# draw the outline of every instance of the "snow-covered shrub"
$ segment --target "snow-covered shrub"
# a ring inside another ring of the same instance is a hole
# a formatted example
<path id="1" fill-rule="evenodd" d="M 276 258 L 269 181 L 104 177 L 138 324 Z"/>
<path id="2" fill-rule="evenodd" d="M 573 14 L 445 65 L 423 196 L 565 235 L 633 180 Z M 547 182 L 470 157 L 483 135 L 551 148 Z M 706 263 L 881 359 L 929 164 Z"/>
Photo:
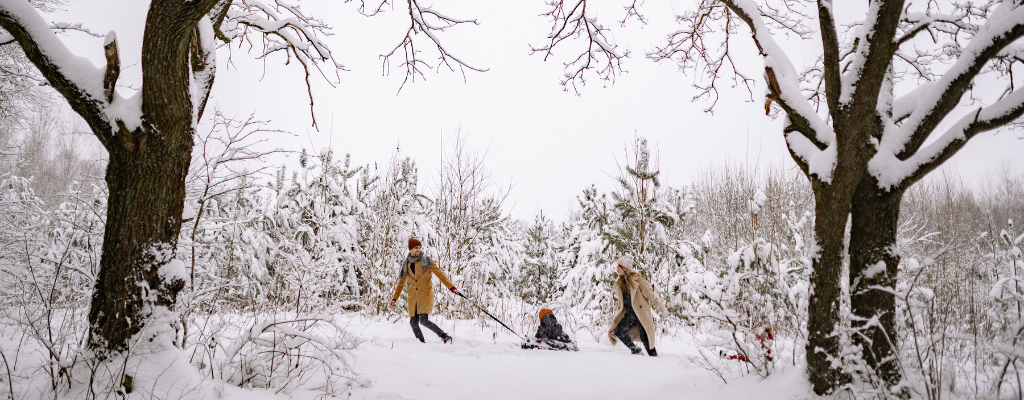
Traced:
<path id="1" fill-rule="evenodd" d="M 502 189 L 492 180 L 485 153 L 478 153 L 467 147 L 464 137 L 457 136 L 453 145 L 445 151 L 439 178 L 430 195 L 431 199 L 426 215 L 430 230 L 422 238 L 426 252 L 439 264 L 455 285 L 477 301 L 482 306 L 510 316 L 520 312 L 507 309 L 514 308 L 507 304 L 498 304 L 512 297 L 513 268 L 521 262 L 524 250 L 511 219 L 502 207 L 508 192 Z M 436 311 L 451 317 L 482 317 L 481 313 L 469 303 L 455 296 L 435 296 Z"/>
<path id="2" fill-rule="evenodd" d="M 542 306 L 554 300 L 564 289 L 564 285 L 560 280 L 560 274 L 557 250 L 560 240 L 558 236 L 558 231 L 553 222 L 540 212 L 535 218 L 532 224 L 519 228 L 525 230 L 523 239 L 525 248 L 523 261 L 518 267 L 515 274 L 514 290 L 517 296 L 527 303 L 536 306 Z"/>
<path id="3" fill-rule="evenodd" d="M 348 333 L 347 327 L 339 324 L 330 316 L 300 315 L 255 315 L 256 319 L 236 332 L 222 331 L 207 338 L 202 353 L 193 356 L 194 363 L 198 360 L 201 371 L 220 378 L 233 385 L 252 388 L 263 388 L 278 392 L 300 389 L 318 390 L 329 396 L 339 394 L 351 384 L 365 384 L 364 380 L 356 376 L 351 369 L 349 352 L 359 344 L 359 339 Z M 231 316 L 216 316 L 220 321 Z M 238 320 L 227 324 L 237 326 Z"/>
<path id="4" fill-rule="evenodd" d="M 1024 363 L 1022 327 L 1022 285 L 1015 284 L 1024 273 L 1024 265 L 1020 264 L 1020 243 L 1022 239 L 1011 222 L 1024 216 L 1023 186 L 1019 177 L 1005 176 L 997 184 L 970 191 L 961 183 L 936 178 L 922 183 L 910 190 L 904 200 L 899 246 L 904 259 L 896 289 L 898 335 L 893 339 L 900 352 L 899 364 L 905 380 L 893 391 L 913 394 L 928 399 L 981 397 L 986 398 L 1018 398 L 1021 392 L 1019 375 Z"/>
<path id="5" fill-rule="evenodd" d="M 769 376 L 779 364 L 796 364 L 803 353 L 802 344 L 806 337 L 808 289 L 807 279 L 811 265 L 809 250 L 803 246 L 803 231 L 808 218 L 806 214 L 798 218 L 782 216 L 788 231 L 785 242 L 777 244 L 770 243 L 759 237 L 730 254 L 724 265 L 718 260 L 708 260 L 709 265 L 689 273 L 672 291 L 684 294 L 689 301 L 680 301 L 682 308 L 680 313 L 694 322 L 700 357 L 694 360 L 724 378 L 723 371 L 749 367 L 760 376 Z M 758 189 L 752 198 L 750 212 L 756 220 L 767 197 Z"/>
<path id="6" fill-rule="evenodd" d="M 46 211 L 43 200 L 36 195 L 28 178 L 10 177 L 0 183 L 0 246 L 6 250 L 0 253 L 0 316 L 4 327 L 0 334 L 20 337 L 26 341 L 26 348 L 38 350 L 12 367 L 13 378 L 20 381 L 24 391 L 55 394 L 70 389 L 73 368 L 82 361 L 80 345 L 86 335 L 88 303 L 98 267 L 106 204 L 105 191 L 91 183 L 76 183 L 58 198 L 69 199 L 50 211 Z"/>

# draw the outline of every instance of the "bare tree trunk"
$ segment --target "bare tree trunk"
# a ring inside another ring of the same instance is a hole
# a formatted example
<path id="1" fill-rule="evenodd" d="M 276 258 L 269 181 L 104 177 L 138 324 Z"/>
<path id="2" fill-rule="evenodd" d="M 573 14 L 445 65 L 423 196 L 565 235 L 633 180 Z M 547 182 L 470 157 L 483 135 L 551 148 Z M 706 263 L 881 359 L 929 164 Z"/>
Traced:
<path id="1" fill-rule="evenodd" d="M 89 315 L 91 330 L 89 346 L 99 353 L 124 351 L 128 349 L 129 339 L 140 331 L 154 306 L 173 307 L 177 293 L 184 287 L 184 280 L 167 282 L 158 270 L 171 260 L 177 243 L 184 198 L 184 173 L 189 167 L 191 137 L 173 144 L 167 143 L 169 135 L 159 138 L 154 129 L 141 135 L 149 139 L 141 146 L 149 148 L 121 154 L 112 151 L 106 179 L 110 195 L 101 261 Z"/>
<path id="2" fill-rule="evenodd" d="M 851 196 L 813 180 L 815 196 L 815 238 L 818 249 L 817 255 L 812 261 L 808 310 L 808 341 L 806 347 L 808 378 L 817 394 L 828 394 L 846 381 L 833 361 L 840 355 L 840 338 L 837 326 L 840 319 L 840 280 L 843 257 L 843 240 L 849 212 L 849 201 L 843 201 L 842 197 Z"/>
<path id="3" fill-rule="evenodd" d="M 191 158 L 195 117 L 189 90 L 189 49 L 195 26 L 213 4 L 201 5 L 155 0 L 150 6 L 143 38 L 142 61 L 144 82 L 141 92 L 143 118 L 141 127 L 129 132 L 121 123 L 118 134 L 106 143 L 110 156 L 106 179 L 110 194 L 104 238 L 103 251 L 89 315 L 91 329 L 89 347 L 100 357 L 129 349 L 129 340 L 141 331 L 158 306 L 173 309 L 177 293 L 184 287 L 185 281 L 159 271 L 173 259 L 180 230 L 185 192 L 185 181 Z"/>
<path id="4" fill-rule="evenodd" d="M 896 243 L 901 200 L 905 191 L 902 187 L 887 191 L 880 188 L 876 179 L 868 176 L 862 180 L 855 193 L 852 205 L 850 256 L 850 274 L 851 310 L 853 317 L 852 326 L 856 332 L 852 338 L 853 344 L 861 348 L 866 362 L 889 387 L 901 380 L 894 347 L 896 335 L 894 318 L 896 301 L 894 292 L 901 255 Z M 870 322 L 877 317 L 877 323 Z"/>

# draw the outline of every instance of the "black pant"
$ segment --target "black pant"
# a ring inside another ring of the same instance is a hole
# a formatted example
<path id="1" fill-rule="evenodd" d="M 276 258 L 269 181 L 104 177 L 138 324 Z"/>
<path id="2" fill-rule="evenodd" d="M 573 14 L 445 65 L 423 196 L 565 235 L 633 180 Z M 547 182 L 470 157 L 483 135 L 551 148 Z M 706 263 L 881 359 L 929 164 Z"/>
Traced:
<path id="1" fill-rule="evenodd" d="M 614 331 L 615 336 L 625 345 L 632 350 L 639 351 L 627 333 L 634 327 L 639 326 L 640 337 L 646 351 L 650 354 L 651 350 L 647 333 L 634 311 L 629 307 L 624 314 L 623 318 L 617 326 Z"/>
<path id="2" fill-rule="evenodd" d="M 421 324 L 429 329 L 442 338 L 446 336 L 445 332 L 435 324 L 428 320 L 429 314 L 417 314 L 410 318 L 410 323 L 415 336 L 418 339 L 422 342 L 425 342 L 423 335 L 419 326 Z"/>

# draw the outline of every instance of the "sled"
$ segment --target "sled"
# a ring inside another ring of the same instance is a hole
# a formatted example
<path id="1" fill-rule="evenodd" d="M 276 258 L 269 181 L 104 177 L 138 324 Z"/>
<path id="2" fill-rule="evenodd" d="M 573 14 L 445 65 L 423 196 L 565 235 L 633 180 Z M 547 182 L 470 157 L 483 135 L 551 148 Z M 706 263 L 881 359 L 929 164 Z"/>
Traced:
<path id="1" fill-rule="evenodd" d="M 526 338 L 521 345 L 521 349 L 537 349 L 542 350 L 565 351 L 579 351 L 579 350 L 575 342 L 565 342 L 548 339 Z"/>

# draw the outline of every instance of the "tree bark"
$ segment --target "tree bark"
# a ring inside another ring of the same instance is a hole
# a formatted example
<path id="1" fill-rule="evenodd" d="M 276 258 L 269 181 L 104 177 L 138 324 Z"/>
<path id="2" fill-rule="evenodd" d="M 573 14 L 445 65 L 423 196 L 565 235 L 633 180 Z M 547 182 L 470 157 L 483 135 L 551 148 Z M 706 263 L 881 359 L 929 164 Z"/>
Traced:
<path id="1" fill-rule="evenodd" d="M 118 121 L 119 130 L 107 145 L 110 157 L 105 179 L 110 193 L 100 268 L 89 313 L 90 329 L 89 347 L 101 360 L 110 354 L 129 351 L 134 336 L 140 333 L 161 306 L 173 311 L 178 291 L 184 288 L 185 281 L 177 276 L 161 273 L 161 269 L 173 259 L 181 227 L 186 175 L 190 164 L 196 118 L 189 88 L 189 51 L 196 24 L 213 5 L 211 1 L 193 3 L 155 0 L 151 3 L 147 18 L 142 51 L 143 85 L 137 96 L 142 96 L 142 126 L 129 131 L 123 122 Z"/>
<path id="2" fill-rule="evenodd" d="M 815 182 L 812 184 L 815 194 L 815 238 L 818 252 L 812 261 L 808 310 L 808 341 L 806 347 L 807 369 L 809 379 L 815 392 L 821 395 L 829 394 L 846 381 L 839 369 L 834 367 L 834 361 L 840 354 L 840 336 L 837 327 L 840 317 L 840 280 L 843 257 L 843 240 L 849 212 L 849 200 L 842 200 L 851 196 L 838 188 Z"/>
<path id="3" fill-rule="evenodd" d="M 812 260 L 808 309 L 808 341 L 806 347 L 807 371 L 809 380 L 815 393 L 822 395 L 830 394 L 850 381 L 849 376 L 839 366 L 841 333 L 838 327 L 840 321 L 841 277 L 845 249 L 844 240 L 854 194 L 867 172 L 867 162 L 876 152 L 869 139 L 880 134 L 883 124 L 874 109 L 865 106 L 851 109 L 846 107 L 835 114 L 837 156 L 836 163 L 829 180 L 825 182 L 819 176 L 808 174 L 815 197 L 815 236 L 817 252 Z M 811 170 L 802 167 L 806 173 Z"/>
<path id="4" fill-rule="evenodd" d="M 852 210 L 850 252 L 850 280 L 852 327 L 856 332 L 852 338 L 853 344 L 860 347 L 865 360 L 887 386 L 891 387 L 900 381 L 901 377 L 896 358 L 895 347 L 895 287 L 901 255 L 896 242 L 900 207 L 905 188 L 901 187 L 888 191 L 880 188 L 877 180 L 867 175 L 859 185 L 853 199 Z M 882 269 L 878 270 L 878 263 L 884 263 Z"/>
<path id="5" fill-rule="evenodd" d="M 140 142 L 135 152 L 122 151 L 112 152 L 106 174 L 106 180 L 110 195 L 101 261 L 89 315 L 91 330 L 89 346 L 99 355 L 129 350 L 130 339 L 140 331 L 154 311 L 153 306 L 173 307 L 177 294 L 184 286 L 184 280 L 167 281 L 158 270 L 172 259 L 181 225 L 181 217 L 185 192 L 185 172 L 188 168 L 191 140 L 167 140 L 175 135 L 159 138 L 157 126 L 167 126 L 162 122 L 140 133 Z"/>

